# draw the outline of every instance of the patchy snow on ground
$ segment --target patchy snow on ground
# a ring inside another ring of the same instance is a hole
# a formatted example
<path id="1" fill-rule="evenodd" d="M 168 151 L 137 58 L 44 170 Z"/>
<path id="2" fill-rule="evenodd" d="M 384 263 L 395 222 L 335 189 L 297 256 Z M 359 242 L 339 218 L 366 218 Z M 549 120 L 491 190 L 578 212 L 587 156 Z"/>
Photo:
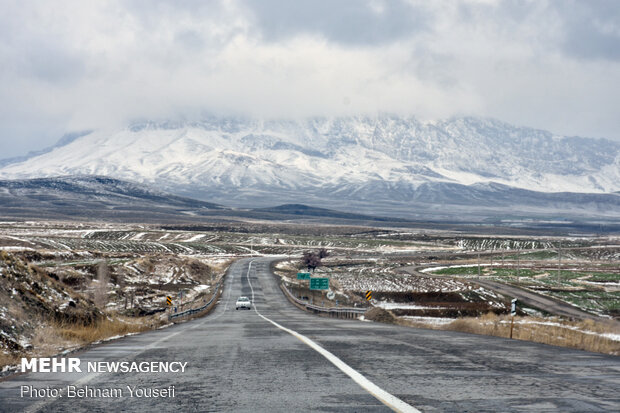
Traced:
<path id="1" fill-rule="evenodd" d="M 334 279 L 346 290 L 355 291 L 362 291 L 399 292 L 408 291 L 421 293 L 426 292 L 438 291 L 447 292 L 457 292 L 471 289 L 471 287 L 461 282 L 446 278 L 438 279 L 440 278 L 421 277 L 405 273 L 396 273 L 390 268 L 376 270 L 372 269 L 363 269 L 359 271 L 341 272 L 333 272 L 329 275 Z"/>
<path id="2" fill-rule="evenodd" d="M 576 282 L 584 284 L 588 284 L 597 286 L 606 287 L 611 287 L 620 288 L 620 282 L 603 282 L 584 280 L 573 280 Z"/>
<path id="3" fill-rule="evenodd" d="M 147 233 L 145 232 L 139 232 L 131 237 L 131 240 L 136 241 L 138 241 L 142 239 Z"/>
<path id="4" fill-rule="evenodd" d="M 205 234 L 197 234 L 188 239 L 183 241 L 184 242 L 194 242 L 199 240 L 204 237 L 205 237 Z"/>
<path id="5" fill-rule="evenodd" d="M 614 341 L 620 341 L 620 334 L 605 333 L 603 334 L 599 334 L 603 337 L 610 339 Z"/>
<path id="6" fill-rule="evenodd" d="M 446 325 L 451 323 L 457 319 L 451 318 L 434 317 L 416 316 L 402 316 L 403 319 L 427 324 L 436 325 Z"/>
<path id="7" fill-rule="evenodd" d="M 495 264 L 487 264 L 489 263 L 484 264 L 480 263 L 482 264 L 462 264 L 450 266 L 441 266 L 425 268 L 421 270 L 420 271 L 420 272 L 425 273 L 430 273 L 441 270 L 446 269 L 454 268 L 473 267 L 477 267 L 478 265 L 481 267 L 491 266 Z"/>
<path id="8" fill-rule="evenodd" d="M 412 304 L 411 304 L 380 301 L 374 304 L 375 307 L 379 307 L 387 310 L 398 309 L 426 309 L 435 308 L 433 307 L 423 306 Z"/>
<path id="9" fill-rule="evenodd" d="M 32 247 L 18 246 L 2 246 L 0 249 L 0 250 L 11 251 L 33 251 L 36 249 L 30 248 Z"/>
<path id="10" fill-rule="evenodd" d="M 211 288 L 209 287 L 211 286 L 202 284 L 193 288 L 193 290 L 197 292 L 207 291 Z"/>

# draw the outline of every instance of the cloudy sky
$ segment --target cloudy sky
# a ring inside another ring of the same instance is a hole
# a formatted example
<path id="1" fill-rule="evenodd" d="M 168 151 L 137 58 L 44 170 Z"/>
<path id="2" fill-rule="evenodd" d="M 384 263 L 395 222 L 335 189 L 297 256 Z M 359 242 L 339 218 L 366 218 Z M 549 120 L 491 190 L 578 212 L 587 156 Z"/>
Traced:
<path id="1" fill-rule="evenodd" d="M 196 118 L 205 113 L 277 117 L 329 116 L 388 112 L 430 119 L 467 115 L 492 117 L 518 125 L 538 127 L 562 134 L 620 139 L 620 2 L 615 0 L 502 1 L 352 0 L 250 0 L 204 1 L 195 0 L 59 1 L 0 0 L 0 158 L 15 156 L 52 144 L 64 133 L 84 129 L 121 126 L 135 119 Z"/>

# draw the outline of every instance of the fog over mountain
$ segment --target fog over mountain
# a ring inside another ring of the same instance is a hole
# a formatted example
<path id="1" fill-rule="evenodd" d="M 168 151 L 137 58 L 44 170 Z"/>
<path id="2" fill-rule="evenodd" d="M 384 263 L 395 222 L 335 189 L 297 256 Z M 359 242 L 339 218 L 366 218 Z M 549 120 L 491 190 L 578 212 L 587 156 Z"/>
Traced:
<path id="1" fill-rule="evenodd" d="M 413 117 L 381 115 L 297 120 L 265 120 L 211 117 L 195 122 L 147 122 L 134 124 L 124 129 L 75 134 L 54 147 L 25 159 L 11 160 L 0 169 L 0 179 L 19 179 L 71 175 L 101 175 L 148 184 L 162 190 L 226 205 L 256 207 L 292 202 L 339 208 L 348 206 L 367 212 L 401 211 L 398 215 L 416 215 L 415 209 L 434 209 L 459 214 L 458 206 L 474 207 L 480 210 L 500 210 L 522 205 L 525 211 L 572 212 L 617 215 L 620 186 L 620 143 L 609 140 L 558 136 L 546 131 L 517 127 L 494 120 L 467 117 L 436 121 L 421 121 Z"/>

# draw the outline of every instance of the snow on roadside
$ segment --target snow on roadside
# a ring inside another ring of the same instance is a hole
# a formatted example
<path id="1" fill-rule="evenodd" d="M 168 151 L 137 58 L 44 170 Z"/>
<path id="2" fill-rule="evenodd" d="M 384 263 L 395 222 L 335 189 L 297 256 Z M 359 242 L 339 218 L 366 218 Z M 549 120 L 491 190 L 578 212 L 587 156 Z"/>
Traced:
<path id="1" fill-rule="evenodd" d="M 118 339 L 125 337 L 136 335 L 141 333 L 138 332 L 132 332 L 130 333 L 108 337 L 104 339 L 96 341 L 90 344 L 92 344 L 93 345 Z"/>
<path id="2" fill-rule="evenodd" d="M 430 309 L 435 307 L 422 306 L 413 304 L 407 304 L 403 303 L 393 302 L 380 301 L 373 305 L 376 307 L 382 308 L 387 310 L 398 309 Z"/>
<path id="3" fill-rule="evenodd" d="M 435 325 L 446 325 L 451 323 L 457 319 L 451 318 L 432 317 L 420 316 L 401 316 L 400 318 L 407 320 L 428 324 Z"/>
<path id="4" fill-rule="evenodd" d="M 601 336 L 609 339 L 615 341 L 620 341 L 620 334 L 604 333 L 605 334 L 600 334 Z"/>

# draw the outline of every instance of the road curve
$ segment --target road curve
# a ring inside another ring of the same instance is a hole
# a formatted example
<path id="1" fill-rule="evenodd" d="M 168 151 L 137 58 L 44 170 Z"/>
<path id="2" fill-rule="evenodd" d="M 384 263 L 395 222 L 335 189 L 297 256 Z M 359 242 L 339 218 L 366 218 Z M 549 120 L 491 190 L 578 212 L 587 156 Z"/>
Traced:
<path id="1" fill-rule="evenodd" d="M 470 279 L 470 281 L 479 285 L 498 292 L 504 295 L 516 298 L 524 303 L 545 311 L 551 314 L 572 318 L 581 319 L 590 319 L 599 321 L 606 320 L 610 322 L 614 320 L 604 319 L 579 309 L 571 305 L 518 287 L 490 280 Z"/>
<path id="2" fill-rule="evenodd" d="M 577 319 L 589 319 L 597 321 L 603 321 L 618 325 L 620 325 L 617 321 L 591 314 L 567 303 L 540 294 L 526 289 L 496 281 L 479 279 L 480 278 L 469 278 L 465 281 L 471 282 L 509 297 L 516 298 L 523 303 L 555 315 Z M 422 277 L 431 278 L 440 278 L 440 277 L 420 272 L 414 266 L 400 268 L 399 271 Z M 445 276 L 451 278 L 457 278 L 455 277 Z"/>
<path id="3" fill-rule="evenodd" d="M 336 411 L 340 412 L 389 411 L 395 406 L 388 406 L 306 342 L 279 327 L 275 323 L 308 339 L 386 393 L 422 412 L 449 411 L 558 411 L 591 412 L 620 410 L 620 397 L 615 390 L 620 387 L 620 358 L 520 341 L 452 332 L 424 330 L 383 324 L 322 318 L 302 312 L 287 302 L 268 268 L 272 258 L 241 259 L 231 267 L 220 302 L 211 315 L 169 328 L 129 337 L 94 347 L 77 355 L 83 361 L 187 361 L 186 373 L 32 373 L 14 376 L 0 383 L 0 412 L 43 412 L 156 411 Z M 146 388 L 175 388 L 175 397 L 155 398 L 118 397 L 110 398 L 40 398 L 20 397 L 20 386 L 63 388 L 76 383 L 80 387 L 103 388 L 134 386 Z M 252 296 L 258 312 L 234 310 L 234 300 L 241 295 Z"/>

